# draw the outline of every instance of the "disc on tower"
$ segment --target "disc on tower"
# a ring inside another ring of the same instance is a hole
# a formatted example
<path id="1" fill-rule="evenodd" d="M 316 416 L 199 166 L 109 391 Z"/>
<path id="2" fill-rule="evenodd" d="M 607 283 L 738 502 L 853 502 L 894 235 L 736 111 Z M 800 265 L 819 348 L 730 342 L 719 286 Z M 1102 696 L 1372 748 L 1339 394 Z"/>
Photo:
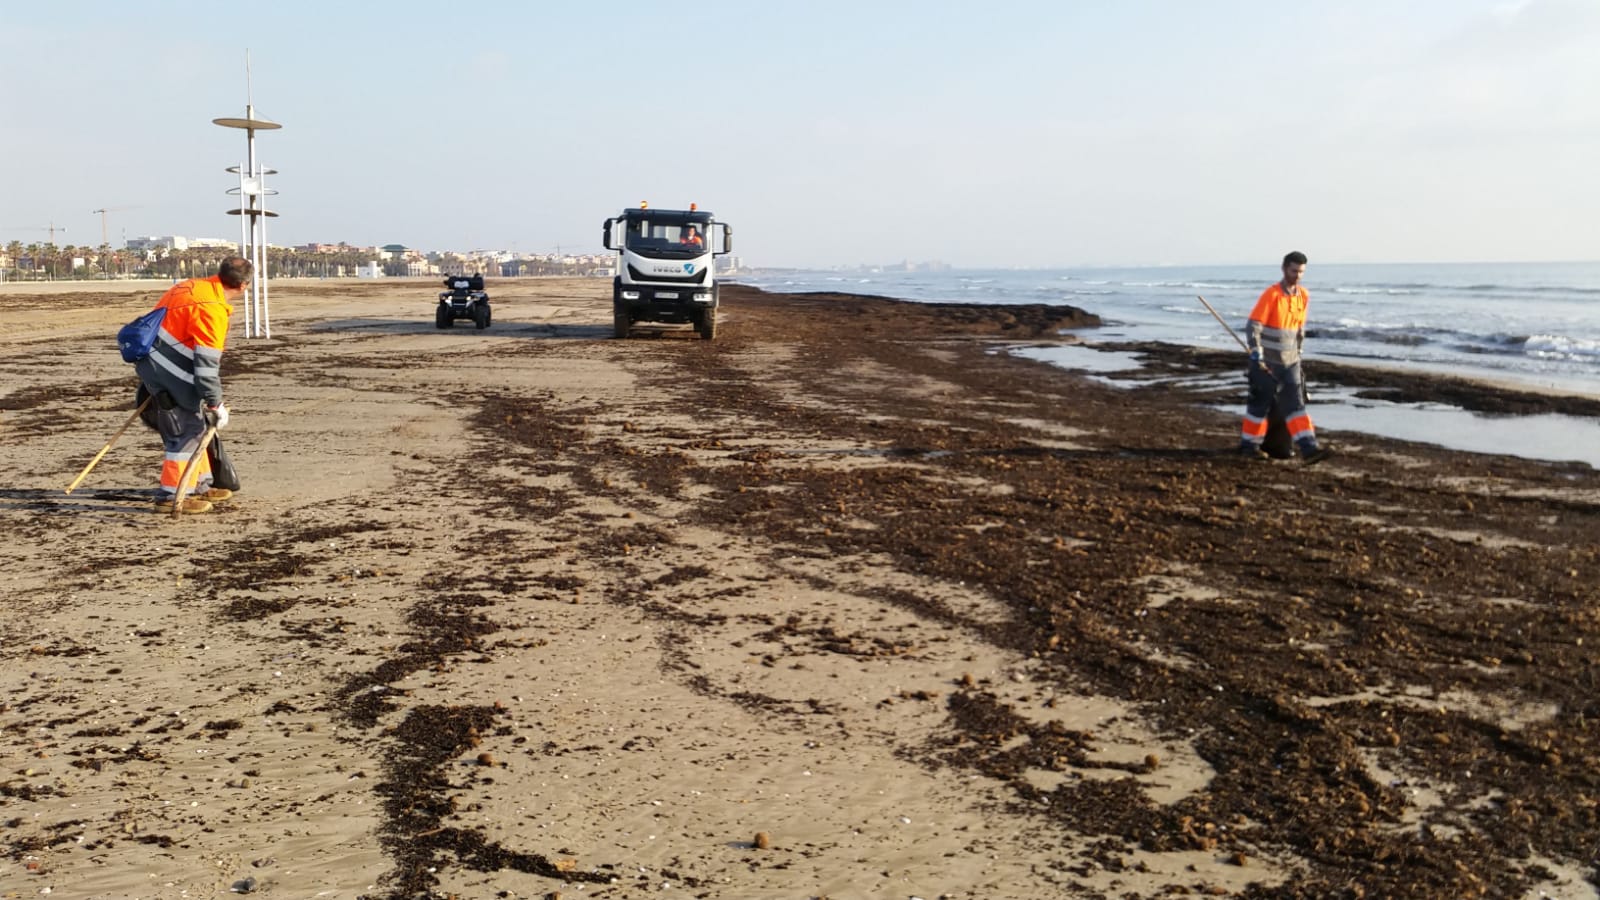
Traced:
<path id="1" fill-rule="evenodd" d="M 213 119 L 213 123 L 222 126 L 243 129 L 268 130 L 278 129 L 282 127 L 279 123 L 261 118 L 224 117 Z"/>

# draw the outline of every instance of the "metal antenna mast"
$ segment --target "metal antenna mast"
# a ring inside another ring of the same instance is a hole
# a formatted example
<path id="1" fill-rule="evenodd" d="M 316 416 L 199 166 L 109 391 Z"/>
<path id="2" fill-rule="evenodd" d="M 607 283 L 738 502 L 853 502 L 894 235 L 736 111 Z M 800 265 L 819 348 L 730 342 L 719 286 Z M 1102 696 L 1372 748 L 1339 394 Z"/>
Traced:
<path id="1" fill-rule="evenodd" d="M 245 165 L 226 169 L 239 175 L 239 187 L 227 192 L 240 195 L 241 207 L 228 210 L 228 214 L 241 216 L 241 255 L 252 262 L 253 272 L 245 303 L 246 318 L 245 337 L 271 337 L 268 289 L 265 220 L 278 214 L 265 208 L 264 198 L 277 192 L 265 188 L 265 174 L 276 174 L 276 170 L 263 169 L 256 158 L 255 135 L 257 130 L 275 130 L 281 128 L 280 124 L 256 115 L 253 104 L 253 88 L 248 48 L 246 52 L 247 96 L 246 114 L 243 118 L 225 117 L 212 120 L 219 126 L 243 129 L 247 134 L 247 157 Z"/>

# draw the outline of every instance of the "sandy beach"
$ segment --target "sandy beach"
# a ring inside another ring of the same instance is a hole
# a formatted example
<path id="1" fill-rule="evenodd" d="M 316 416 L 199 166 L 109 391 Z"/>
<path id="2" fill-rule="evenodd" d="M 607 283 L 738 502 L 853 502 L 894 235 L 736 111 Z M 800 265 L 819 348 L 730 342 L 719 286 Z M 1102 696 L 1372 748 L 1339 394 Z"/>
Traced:
<path id="1" fill-rule="evenodd" d="M 668 326 L 614 341 L 606 280 L 491 280 L 494 326 L 434 328 L 435 280 L 274 282 L 272 339 L 246 339 L 237 313 L 222 371 L 233 421 L 223 435 L 245 488 L 211 514 L 172 519 L 151 512 L 160 441 L 137 422 L 70 496 L 62 491 L 132 412 L 135 377 L 115 352 L 115 329 L 153 303 L 163 284 L 0 285 L 0 429 L 9 462 L 0 510 L 8 551 L 0 570 L 0 898 L 608 898 L 707 898 L 1600 897 L 1600 480 L 1589 466 L 1460 453 L 1349 432 L 1324 433 L 1339 454 L 1319 467 L 1235 458 L 1236 416 L 1207 406 L 1233 401 L 1153 379 L 1237 367 L 1236 355 L 1136 344 L 1152 383 L 1116 388 L 1002 351 L 1072 341 L 1094 310 L 913 304 L 844 295 L 783 296 L 727 285 L 717 340 Z M 1326 365 L 1317 377 L 1402 398 L 1446 397 L 1471 409 L 1600 413 L 1600 403 L 1423 376 Z"/>

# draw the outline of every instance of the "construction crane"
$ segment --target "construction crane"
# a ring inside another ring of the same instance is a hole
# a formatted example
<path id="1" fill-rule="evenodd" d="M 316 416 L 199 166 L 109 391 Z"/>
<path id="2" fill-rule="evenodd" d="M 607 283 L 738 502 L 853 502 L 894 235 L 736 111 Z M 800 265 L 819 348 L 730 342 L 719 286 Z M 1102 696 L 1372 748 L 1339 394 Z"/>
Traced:
<path id="1" fill-rule="evenodd" d="M 53 248 L 55 245 L 55 234 L 57 231 L 64 232 L 68 230 L 65 226 L 55 227 L 52 222 L 49 226 L 37 226 L 9 227 L 0 230 L 11 231 L 45 231 L 49 232 L 49 242 Z"/>
<path id="2" fill-rule="evenodd" d="M 107 223 L 107 213 L 122 211 L 139 208 L 135 206 L 119 206 L 96 209 L 90 212 L 101 215 L 102 225 L 102 246 L 108 246 Z"/>

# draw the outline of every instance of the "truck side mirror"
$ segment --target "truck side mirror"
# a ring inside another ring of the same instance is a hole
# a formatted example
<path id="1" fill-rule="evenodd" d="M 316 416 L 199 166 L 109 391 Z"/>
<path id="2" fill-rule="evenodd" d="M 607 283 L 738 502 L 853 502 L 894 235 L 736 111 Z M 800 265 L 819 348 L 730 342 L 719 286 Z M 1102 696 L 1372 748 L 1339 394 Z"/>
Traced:
<path id="1" fill-rule="evenodd" d="M 720 223 L 723 235 L 722 248 L 720 252 L 725 253 L 729 252 L 733 249 L 732 240 L 732 231 L 731 226 L 725 223 Z"/>
<path id="2" fill-rule="evenodd" d="M 610 250 L 616 249 L 612 244 L 612 236 L 614 225 L 616 219 L 612 218 L 606 220 L 603 226 L 602 244 L 605 249 Z"/>

